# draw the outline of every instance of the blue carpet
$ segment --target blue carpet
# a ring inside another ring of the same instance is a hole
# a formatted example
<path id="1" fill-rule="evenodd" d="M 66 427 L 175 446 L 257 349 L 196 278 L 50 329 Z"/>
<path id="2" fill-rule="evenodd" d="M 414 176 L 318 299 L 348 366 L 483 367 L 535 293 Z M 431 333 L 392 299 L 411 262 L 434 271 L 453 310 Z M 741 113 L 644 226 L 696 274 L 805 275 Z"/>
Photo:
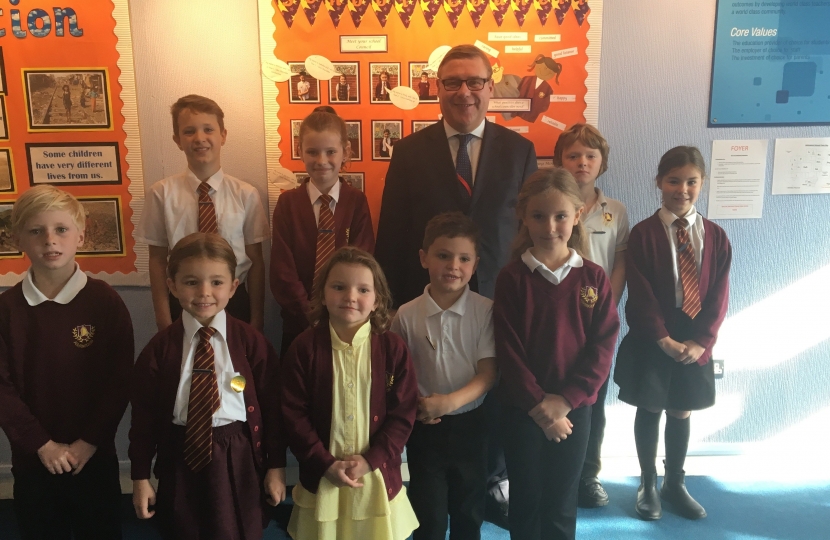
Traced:
<path id="1" fill-rule="evenodd" d="M 634 540 L 644 539 L 699 540 L 813 540 L 830 539 L 830 483 L 788 484 L 765 482 L 738 482 L 722 483 L 709 477 L 688 477 L 687 482 L 689 489 L 707 509 L 708 517 L 700 521 L 692 522 L 673 514 L 670 507 L 665 506 L 663 519 L 655 522 L 645 522 L 638 519 L 633 509 L 638 479 L 603 482 L 612 502 L 605 508 L 579 511 L 577 537 L 581 540 Z M 137 520 L 133 514 L 129 496 L 124 496 L 124 540 L 155 540 L 159 538 L 149 523 Z M 0 540 L 19 540 L 12 509 L 12 501 L 0 501 Z M 485 523 L 482 529 L 482 540 L 508 540 L 508 532 L 490 523 Z M 286 539 L 286 535 L 273 520 L 265 533 L 264 540 Z M 284 520 L 291 507 L 283 505 L 277 509 Z"/>

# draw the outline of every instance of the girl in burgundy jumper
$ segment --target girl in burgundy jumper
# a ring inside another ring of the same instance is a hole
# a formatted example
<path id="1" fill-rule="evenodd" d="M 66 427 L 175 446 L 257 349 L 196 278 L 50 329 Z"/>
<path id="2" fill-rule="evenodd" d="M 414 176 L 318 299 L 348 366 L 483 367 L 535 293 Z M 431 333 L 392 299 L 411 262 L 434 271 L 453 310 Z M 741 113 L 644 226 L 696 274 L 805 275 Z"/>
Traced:
<path id="1" fill-rule="evenodd" d="M 634 430 L 642 475 L 635 509 L 644 520 L 656 520 L 662 516 L 661 497 L 670 502 L 678 513 L 691 520 L 706 517 L 706 511 L 687 493 L 683 468 L 690 436 L 690 411 L 708 408 L 715 402 L 714 370 L 710 358 L 728 303 L 728 279 L 731 262 L 731 247 L 724 230 L 698 214 L 695 207 L 705 176 L 705 165 L 699 150 L 693 147 L 676 147 L 663 154 L 655 181 L 662 194 L 662 208 L 633 228 L 629 239 L 626 274 L 629 291 L 626 313 L 630 329 L 620 345 L 614 379 L 620 387 L 619 399 L 637 407 Z M 665 477 L 659 496 L 657 492 L 655 463 L 659 436 L 659 424 L 663 410 L 667 412 L 665 430 Z"/>
<path id="2" fill-rule="evenodd" d="M 584 206 L 577 184 L 569 172 L 559 168 L 538 170 L 526 180 L 518 197 L 516 209 L 521 225 L 513 250 L 513 259 L 499 274 L 495 290 L 494 320 L 497 360 L 501 373 L 501 382 L 497 391 L 506 406 L 504 433 L 505 452 L 511 487 L 509 522 L 512 539 L 575 539 L 578 484 L 590 431 L 591 407 L 610 370 L 619 322 L 609 280 L 601 267 L 583 258 L 587 240 L 580 218 Z"/>
<path id="3" fill-rule="evenodd" d="M 332 112 L 325 112 L 319 107 L 303 121 L 299 130 L 300 150 L 306 171 L 310 178 L 297 187 L 280 195 L 274 211 L 270 276 L 271 290 L 281 309 L 283 324 L 281 356 L 285 354 L 292 341 L 309 325 L 307 320 L 315 275 L 335 250 L 345 245 L 353 245 L 371 253 L 374 249 L 375 239 L 366 197 L 363 192 L 352 187 L 340 178 L 339 174 L 349 159 L 350 150 L 345 121 Z"/>

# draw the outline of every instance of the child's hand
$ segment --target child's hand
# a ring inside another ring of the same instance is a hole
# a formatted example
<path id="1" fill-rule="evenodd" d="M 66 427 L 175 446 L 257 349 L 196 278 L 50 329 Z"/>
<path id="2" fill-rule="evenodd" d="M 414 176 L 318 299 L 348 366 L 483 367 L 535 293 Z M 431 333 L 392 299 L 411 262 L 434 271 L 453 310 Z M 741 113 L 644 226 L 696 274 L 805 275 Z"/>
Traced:
<path id="1" fill-rule="evenodd" d="M 554 394 L 546 394 L 544 399 L 528 413 L 542 429 L 548 429 L 551 425 L 565 417 L 572 409 L 572 408 L 566 399 L 560 395 Z"/>
<path id="2" fill-rule="evenodd" d="M 554 423 L 547 429 L 543 430 L 547 439 L 558 443 L 566 439 L 568 435 L 572 434 L 572 430 L 573 426 L 570 420 L 566 417 Z"/>
<path id="3" fill-rule="evenodd" d="M 329 467 L 324 476 L 336 487 L 353 487 L 351 488 L 363 487 L 363 484 L 349 477 L 346 471 L 356 466 L 358 464 L 353 461 L 342 461 L 338 460 Z"/>
<path id="4" fill-rule="evenodd" d="M 686 351 L 686 345 L 676 341 L 668 336 L 656 341 L 662 351 L 673 359 L 678 360 Z"/>
<path id="5" fill-rule="evenodd" d="M 285 468 L 273 468 L 268 469 L 264 481 L 264 486 L 268 504 L 272 506 L 276 506 L 286 499 L 286 483 Z"/>
<path id="6" fill-rule="evenodd" d="M 70 464 L 68 454 L 69 446 L 65 444 L 61 444 L 50 440 L 37 451 L 38 456 L 43 464 L 51 474 L 59 474 L 72 471 L 72 465 Z"/>
<path id="7" fill-rule="evenodd" d="M 136 514 L 139 519 L 149 519 L 155 514 L 155 510 L 150 510 L 149 507 L 155 505 L 156 501 L 156 493 L 148 479 L 133 480 L 133 504 Z"/>
<path id="8" fill-rule="evenodd" d="M 418 397 L 418 409 L 416 419 L 426 424 L 435 424 L 440 422 L 440 417 L 457 409 L 448 395 L 440 394 L 433 394 L 427 397 Z"/>
<path id="9" fill-rule="evenodd" d="M 685 353 L 676 359 L 679 362 L 686 364 L 690 364 L 698 361 L 701 356 L 705 353 L 705 348 L 693 340 L 688 340 L 683 342 L 685 349 Z"/>
<path id="10" fill-rule="evenodd" d="M 365 458 L 361 455 L 355 455 L 353 456 L 347 456 L 344 460 L 354 462 L 356 464 L 352 467 L 347 469 L 346 472 L 347 476 L 352 480 L 357 481 L 371 471 L 371 468 Z"/>
<path id="11" fill-rule="evenodd" d="M 68 446 L 68 459 L 74 470 L 73 475 L 79 474 L 87 463 L 97 450 L 97 446 L 90 444 L 80 438 Z"/>

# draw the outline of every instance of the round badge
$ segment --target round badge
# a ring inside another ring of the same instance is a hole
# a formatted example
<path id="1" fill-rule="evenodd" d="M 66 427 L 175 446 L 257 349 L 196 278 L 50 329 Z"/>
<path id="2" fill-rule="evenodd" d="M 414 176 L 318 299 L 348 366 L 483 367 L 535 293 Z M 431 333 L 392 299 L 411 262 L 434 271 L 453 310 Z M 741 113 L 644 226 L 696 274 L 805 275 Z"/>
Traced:
<path id="1" fill-rule="evenodd" d="M 246 385 L 246 378 L 240 375 L 232 378 L 230 382 L 231 389 L 238 393 L 242 392 Z"/>

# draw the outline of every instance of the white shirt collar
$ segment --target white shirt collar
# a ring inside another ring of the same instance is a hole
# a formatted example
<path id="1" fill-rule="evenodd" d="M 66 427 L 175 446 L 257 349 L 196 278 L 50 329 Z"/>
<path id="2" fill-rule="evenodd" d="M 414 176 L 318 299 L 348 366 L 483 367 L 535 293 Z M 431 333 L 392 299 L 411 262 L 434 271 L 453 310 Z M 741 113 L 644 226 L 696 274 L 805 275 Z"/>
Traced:
<path id="1" fill-rule="evenodd" d="M 583 258 L 573 249 L 569 247 L 570 256 L 564 264 L 558 268 L 554 270 L 549 269 L 546 265 L 534 257 L 529 249 L 522 254 L 521 258 L 531 272 L 538 270 L 541 276 L 552 283 L 559 284 L 567 275 L 571 268 L 578 268 L 583 266 Z"/>
<path id="2" fill-rule="evenodd" d="M 426 304 L 426 316 L 429 317 L 446 311 L 450 311 L 460 316 L 463 316 L 466 310 L 467 301 L 470 291 L 469 284 L 465 285 L 465 290 L 455 303 L 444 311 L 434 300 L 429 293 L 430 284 L 429 284 L 424 288 L 424 293 Z"/>
<path id="3" fill-rule="evenodd" d="M 661 208 L 657 214 L 666 227 L 671 227 L 678 218 L 679 220 L 681 216 L 677 216 L 666 208 L 665 206 L 661 206 Z M 684 218 L 686 219 L 690 227 L 695 224 L 698 214 L 695 207 L 693 205 L 690 210 Z"/>
<path id="4" fill-rule="evenodd" d="M 34 284 L 32 278 L 32 269 L 30 267 L 22 283 L 22 290 L 27 303 L 31 306 L 35 306 L 47 301 L 53 301 L 59 304 L 67 304 L 73 300 L 76 296 L 85 286 L 87 282 L 87 275 L 80 270 L 79 266 L 76 261 L 75 266 L 75 271 L 68 281 L 54 299 L 47 298 Z"/>
<path id="5" fill-rule="evenodd" d="M 595 187 L 595 192 L 597 196 L 597 199 L 596 204 L 604 208 L 607 204 L 607 201 L 601 189 L 597 187 Z"/>
<path id="6" fill-rule="evenodd" d="M 486 121 L 486 117 L 480 125 L 469 133 L 482 140 L 485 127 Z M 445 119 L 443 121 L 447 138 L 450 139 L 456 135 L 461 133 L 450 126 Z"/>
<path id="7" fill-rule="evenodd" d="M 219 188 L 224 178 L 223 170 L 220 166 L 220 169 L 206 180 L 206 181 L 213 191 L 218 191 Z M 192 191 L 196 192 L 202 181 L 188 168 L 186 172 L 186 178 L 191 187 Z"/>
<path id="8" fill-rule="evenodd" d="M 322 193 L 314 184 L 309 178 L 307 183 L 307 187 L 310 199 L 313 204 L 317 202 Z M 338 180 L 329 191 L 328 195 L 332 197 L 335 203 L 339 202 L 339 198 L 341 187 L 341 183 L 339 179 Z"/>
<path id="9" fill-rule="evenodd" d="M 182 320 L 184 328 L 185 343 L 191 343 L 194 336 L 203 325 L 198 321 L 187 311 L 182 310 Z M 210 324 L 210 327 L 214 328 L 222 337 L 225 342 L 227 342 L 227 335 L 226 312 L 223 310 L 216 314 Z"/>

